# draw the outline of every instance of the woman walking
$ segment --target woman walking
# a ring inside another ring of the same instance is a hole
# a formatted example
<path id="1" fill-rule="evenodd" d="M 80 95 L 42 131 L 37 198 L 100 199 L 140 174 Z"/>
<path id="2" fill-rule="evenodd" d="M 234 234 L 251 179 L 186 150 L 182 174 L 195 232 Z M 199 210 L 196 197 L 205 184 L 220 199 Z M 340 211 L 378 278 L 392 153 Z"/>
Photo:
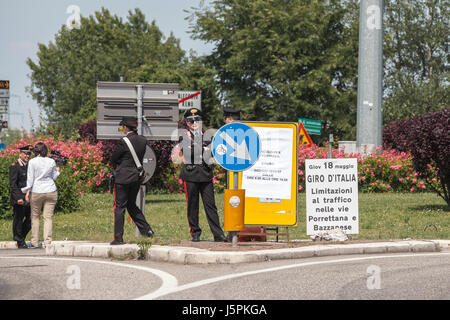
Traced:
<path id="1" fill-rule="evenodd" d="M 44 143 L 40 142 L 35 145 L 34 150 L 36 157 L 29 161 L 27 173 L 27 186 L 21 189 L 26 193 L 26 201 L 30 202 L 31 212 L 31 221 L 32 225 L 31 242 L 32 247 L 39 248 L 39 237 L 40 215 L 42 208 L 44 219 L 44 247 L 50 244 L 52 240 L 53 215 L 55 206 L 57 201 L 57 189 L 54 181 L 59 175 L 59 169 L 53 159 L 47 157 L 48 149 Z"/>

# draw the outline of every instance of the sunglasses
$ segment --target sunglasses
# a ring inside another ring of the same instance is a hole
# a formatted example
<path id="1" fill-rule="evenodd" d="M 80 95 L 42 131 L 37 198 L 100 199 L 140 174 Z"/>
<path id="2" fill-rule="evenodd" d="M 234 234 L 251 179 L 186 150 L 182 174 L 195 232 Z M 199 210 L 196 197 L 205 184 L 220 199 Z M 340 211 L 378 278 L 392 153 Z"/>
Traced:
<path id="1" fill-rule="evenodd" d="M 198 121 L 200 121 L 200 117 L 198 116 L 193 116 L 185 119 L 187 120 L 185 121 L 192 123 Z"/>

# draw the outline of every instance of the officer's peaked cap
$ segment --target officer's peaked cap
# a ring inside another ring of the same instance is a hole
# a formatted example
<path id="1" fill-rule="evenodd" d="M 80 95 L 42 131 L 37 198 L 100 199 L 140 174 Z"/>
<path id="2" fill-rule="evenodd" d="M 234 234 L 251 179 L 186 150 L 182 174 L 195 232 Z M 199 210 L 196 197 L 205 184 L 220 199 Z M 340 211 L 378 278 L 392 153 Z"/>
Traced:
<path id="1" fill-rule="evenodd" d="M 124 116 L 119 124 L 119 125 L 124 126 L 130 127 L 131 128 L 137 128 L 137 119 L 134 117 L 132 117 Z"/>
<path id="2" fill-rule="evenodd" d="M 224 115 L 225 117 L 234 116 L 240 116 L 241 110 L 234 109 L 226 107 L 223 108 Z"/>
<path id="3" fill-rule="evenodd" d="M 30 145 L 26 145 L 28 146 L 24 146 L 19 148 L 20 152 L 25 152 L 23 153 L 31 154 L 32 150 L 33 152 L 33 147 Z"/>
<path id="4" fill-rule="evenodd" d="M 189 119 L 197 118 L 202 116 L 201 114 L 201 110 L 200 110 L 196 108 L 191 108 L 185 111 L 184 118 Z"/>

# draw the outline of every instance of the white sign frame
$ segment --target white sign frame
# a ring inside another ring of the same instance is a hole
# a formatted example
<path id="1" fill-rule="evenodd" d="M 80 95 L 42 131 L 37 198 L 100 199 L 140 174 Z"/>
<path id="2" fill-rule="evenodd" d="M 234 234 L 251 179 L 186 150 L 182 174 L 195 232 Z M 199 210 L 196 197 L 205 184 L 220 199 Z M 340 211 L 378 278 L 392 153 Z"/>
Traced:
<path id="1" fill-rule="evenodd" d="M 333 230 L 339 228 L 346 234 L 359 234 L 358 189 L 358 167 L 356 158 L 342 158 L 338 159 L 305 159 L 306 188 L 306 213 L 307 235 L 313 235 L 332 231 Z"/>

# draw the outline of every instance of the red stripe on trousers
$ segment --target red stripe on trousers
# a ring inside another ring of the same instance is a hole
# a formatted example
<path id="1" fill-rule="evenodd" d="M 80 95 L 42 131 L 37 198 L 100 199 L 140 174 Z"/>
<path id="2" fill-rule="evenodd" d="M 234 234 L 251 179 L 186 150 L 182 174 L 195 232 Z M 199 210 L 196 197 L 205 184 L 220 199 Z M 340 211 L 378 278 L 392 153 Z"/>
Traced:
<path id="1" fill-rule="evenodd" d="M 113 211 L 114 231 L 115 229 L 115 217 L 116 201 L 116 187 L 114 183 L 113 195 L 114 193 L 114 204 Z M 115 230 L 114 233 L 114 240 L 116 240 L 115 235 Z"/>
<path id="2" fill-rule="evenodd" d="M 188 207 L 188 195 L 187 190 L 186 181 L 184 181 L 184 185 L 186 198 L 187 205 Z M 193 230 L 189 224 L 189 220 L 188 223 L 190 230 L 190 234 L 192 238 L 193 236 L 192 232 Z"/>

